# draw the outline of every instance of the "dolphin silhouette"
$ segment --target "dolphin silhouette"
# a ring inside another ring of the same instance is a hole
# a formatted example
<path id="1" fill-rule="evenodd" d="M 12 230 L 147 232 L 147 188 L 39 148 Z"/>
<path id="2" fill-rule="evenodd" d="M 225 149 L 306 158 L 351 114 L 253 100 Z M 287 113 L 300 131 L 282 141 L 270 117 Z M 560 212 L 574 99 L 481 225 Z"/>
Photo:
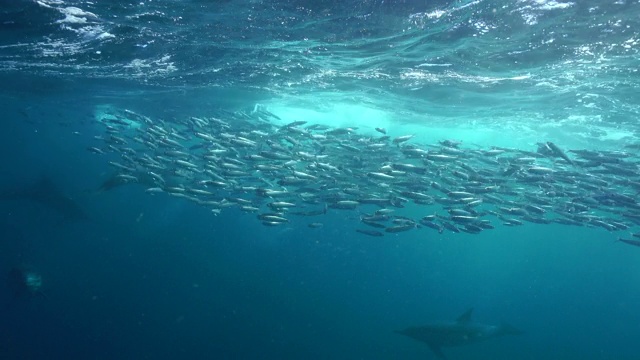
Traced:
<path id="1" fill-rule="evenodd" d="M 442 351 L 441 347 L 456 347 L 506 335 L 518 335 L 524 332 L 504 323 L 500 325 L 490 325 L 475 323 L 471 322 L 471 318 L 473 307 L 457 318 L 455 322 L 436 323 L 415 327 L 411 327 L 395 332 L 409 337 L 427 344 L 436 356 L 442 359 L 446 359 L 445 355 Z"/>
<path id="2" fill-rule="evenodd" d="M 65 221 L 73 221 L 86 220 L 88 217 L 84 210 L 83 210 L 76 201 L 58 189 L 49 177 L 43 176 L 38 180 L 31 184 L 0 192 L 0 201 L 32 201 L 40 204 L 60 214 Z"/>

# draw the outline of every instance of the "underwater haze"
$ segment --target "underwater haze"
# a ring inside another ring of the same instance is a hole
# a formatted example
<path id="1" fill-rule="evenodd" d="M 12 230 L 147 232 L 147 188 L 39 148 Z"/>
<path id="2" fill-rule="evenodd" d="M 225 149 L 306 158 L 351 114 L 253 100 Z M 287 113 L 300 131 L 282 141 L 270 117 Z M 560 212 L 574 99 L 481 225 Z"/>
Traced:
<path id="1" fill-rule="evenodd" d="M 637 343 L 640 330 L 640 1 L 477 0 L 473 1 L 381 0 L 194 0 L 174 1 L 0 0 L 0 102 L 2 169 L 0 191 L 0 359 L 512 359 L 638 360 Z"/>

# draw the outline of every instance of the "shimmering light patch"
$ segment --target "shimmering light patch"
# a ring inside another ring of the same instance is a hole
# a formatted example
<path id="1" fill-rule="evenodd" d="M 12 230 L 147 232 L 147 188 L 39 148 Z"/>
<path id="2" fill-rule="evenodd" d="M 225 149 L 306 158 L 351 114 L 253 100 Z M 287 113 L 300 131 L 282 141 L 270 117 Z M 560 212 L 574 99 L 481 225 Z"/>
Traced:
<path id="1" fill-rule="evenodd" d="M 149 76 L 165 75 L 172 72 L 176 71 L 177 69 L 173 62 L 169 61 L 172 57 L 169 55 L 165 55 L 157 59 L 153 60 L 137 59 L 132 60 L 129 64 L 125 65 L 124 68 L 132 70 L 135 73 L 132 75 L 140 77 Z"/>
<path id="2" fill-rule="evenodd" d="M 436 10 L 432 12 L 426 14 L 427 18 L 436 18 L 436 19 L 441 17 L 446 14 L 446 12 L 441 10 Z"/>
<path id="3" fill-rule="evenodd" d="M 311 124 L 320 124 L 335 127 L 347 127 L 358 128 L 358 133 L 375 133 L 375 127 L 388 127 L 390 123 L 390 114 L 377 109 L 372 108 L 362 105 L 358 105 L 343 103 L 337 103 L 326 106 L 322 111 L 303 107 L 289 106 L 283 106 L 279 104 L 271 104 L 267 105 L 268 110 L 278 115 L 281 119 L 280 124 L 286 124 L 295 121 L 303 120 Z"/>
<path id="4" fill-rule="evenodd" d="M 413 70 L 415 71 L 410 71 L 404 72 L 400 74 L 401 78 L 401 79 L 405 80 L 412 79 L 416 79 L 423 80 L 431 82 L 435 82 L 439 81 L 439 77 L 436 75 L 432 73 L 423 71 L 417 71 Z"/>
<path id="5" fill-rule="evenodd" d="M 522 0 L 518 3 L 525 5 L 518 10 L 527 25 L 534 25 L 538 23 L 537 19 L 540 14 L 540 11 L 546 11 L 564 9 L 569 8 L 575 4 L 572 2 L 559 2 L 552 0 L 551 1 L 545 0 Z"/>
<path id="6" fill-rule="evenodd" d="M 409 15 L 409 20 L 412 24 L 417 26 L 421 28 L 426 26 L 429 22 L 426 20 L 437 20 L 444 16 L 448 16 L 454 13 L 464 9 L 478 4 L 482 1 L 477 0 L 459 6 L 444 10 L 442 9 L 437 9 L 433 11 L 426 13 L 417 13 Z"/>
<path id="7" fill-rule="evenodd" d="M 357 128 L 357 134 L 380 135 L 374 128 L 384 128 L 389 136 L 394 137 L 408 135 L 416 135 L 410 142 L 417 144 L 432 144 L 445 139 L 461 141 L 467 146 L 476 145 L 485 147 L 490 146 L 500 146 L 518 148 L 525 144 L 533 146 L 540 138 L 540 130 L 525 124 L 531 119 L 493 126 L 483 123 L 482 127 L 471 115 L 467 118 L 448 123 L 441 118 L 433 115 L 425 108 L 422 114 L 408 119 L 401 114 L 393 111 L 385 111 L 362 105 L 339 103 L 327 105 L 321 109 L 313 109 L 309 107 L 297 106 L 290 104 L 273 103 L 255 105 L 280 116 L 280 121 L 270 120 L 278 125 L 282 125 L 301 120 L 309 122 L 305 125 L 318 124 L 339 128 Z"/>
<path id="8" fill-rule="evenodd" d="M 38 43 L 37 46 L 43 57 L 56 57 L 60 56 L 81 53 L 82 49 L 81 45 L 77 43 L 67 43 L 61 40 L 52 40 L 48 42 Z"/>
<path id="9" fill-rule="evenodd" d="M 638 45 L 638 39 L 632 38 L 630 38 L 624 42 L 622 46 L 626 49 L 630 49 L 633 47 Z"/>
<path id="10" fill-rule="evenodd" d="M 458 79 L 464 82 L 477 83 L 496 83 L 506 81 L 519 81 L 529 79 L 531 75 L 522 75 L 511 77 L 499 77 L 481 76 L 477 76 L 469 75 L 453 72 L 448 72 L 448 77 Z"/>
<path id="11" fill-rule="evenodd" d="M 547 10 L 564 9 L 570 7 L 574 5 L 574 3 L 570 2 L 563 3 L 555 1 L 537 0 L 534 2 L 539 5 L 538 9 L 543 10 Z"/>
<path id="12" fill-rule="evenodd" d="M 58 8 L 59 12 L 66 16 L 64 19 L 57 20 L 56 23 L 85 24 L 93 20 L 97 19 L 96 15 L 90 12 L 88 12 L 76 7 L 69 7 L 65 8 Z"/>
<path id="13" fill-rule="evenodd" d="M 424 63 L 416 66 L 417 67 L 449 67 L 453 65 L 449 63 L 442 64 L 432 63 Z"/>

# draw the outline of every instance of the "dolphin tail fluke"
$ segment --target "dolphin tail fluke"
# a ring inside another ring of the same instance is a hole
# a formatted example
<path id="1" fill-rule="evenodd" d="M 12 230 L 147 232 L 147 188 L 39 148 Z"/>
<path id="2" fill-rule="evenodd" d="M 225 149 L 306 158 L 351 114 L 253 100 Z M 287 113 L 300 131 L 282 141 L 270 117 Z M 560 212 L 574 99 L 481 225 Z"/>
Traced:
<path id="1" fill-rule="evenodd" d="M 499 333 L 502 335 L 520 335 L 524 333 L 524 332 L 504 322 L 501 323 Z"/>
<path id="2" fill-rule="evenodd" d="M 432 344 L 428 344 L 431 350 L 438 358 L 446 360 L 447 359 L 440 346 Z"/>

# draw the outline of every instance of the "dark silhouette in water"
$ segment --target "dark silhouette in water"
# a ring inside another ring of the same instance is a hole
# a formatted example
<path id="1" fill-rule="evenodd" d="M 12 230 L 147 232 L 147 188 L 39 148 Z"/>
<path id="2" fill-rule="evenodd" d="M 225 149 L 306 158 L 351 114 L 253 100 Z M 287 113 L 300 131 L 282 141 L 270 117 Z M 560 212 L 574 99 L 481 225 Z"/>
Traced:
<path id="1" fill-rule="evenodd" d="M 441 349 L 443 347 L 453 347 L 460 346 L 507 335 L 518 335 L 524 333 L 507 324 L 493 325 L 480 324 L 471 322 L 471 317 L 473 309 L 469 309 L 454 322 L 434 323 L 417 327 L 410 327 L 396 332 L 427 344 L 437 357 L 443 359 L 447 359 Z"/>
<path id="2" fill-rule="evenodd" d="M 0 195 L 0 200 L 7 201 L 32 201 L 40 204 L 62 215 L 64 221 L 73 221 L 86 220 L 88 217 L 84 210 L 80 207 L 78 203 L 70 197 L 59 190 L 49 177 L 42 177 L 33 184 L 4 191 Z"/>
<path id="3" fill-rule="evenodd" d="M 618 238 L 618 241 L 631 245 L 638 247 L 640 247 L 640 240 L 628 239 L 622 238 Z"/>
<path id="4" fill-rule="evenodd" d="M 147 187 L 151 187 L 158 186 L 152 177 L 148 173 L 143 171 L 138 171 L 140 172 L 135 172 L 130 175 L 130 178 L 124 177 L 120 174 L 112 174 L 105 180 L 101 184 L 97 189 L 96 193 L 101 193 L 106 192 L 125 185 L 133 184 L 137 184 L 142 185 Z"/>
<path id="5" fill-rule="evenodd" d="M 130 182 L 118 177 L 118 176 L 114 174 L 104 181 L 99 187 L 97 191 L 99 193 L 109 191 L 113 189 L 130 183 Z"/>
<path id="6" fill-rule="evenodd" d="M 14 267 L 7 273 L 7 285 L 15 298 L 31 298 L 37 296 L 45 296 L 41 289 L 42 285 L 42 278 L 40 274 L 32 270 L 19 267 Z"/>

